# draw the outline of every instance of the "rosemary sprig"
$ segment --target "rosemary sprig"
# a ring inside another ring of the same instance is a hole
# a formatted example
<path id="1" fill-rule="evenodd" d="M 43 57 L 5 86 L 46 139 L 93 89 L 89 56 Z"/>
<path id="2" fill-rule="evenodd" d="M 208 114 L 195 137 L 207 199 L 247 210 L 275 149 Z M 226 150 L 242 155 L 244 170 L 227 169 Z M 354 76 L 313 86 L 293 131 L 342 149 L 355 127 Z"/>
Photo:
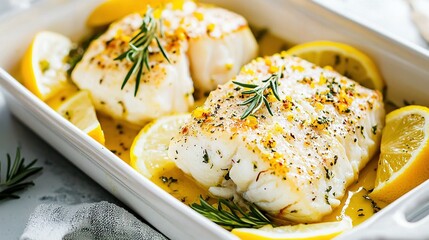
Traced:
<path id="1" fill-rule="evenodd" d="M 280 98 L 278 92 L 278 81 L 282 76 L 283 67 L 281 67 L 278 72 L 273 74 L 265 80 L 262 80 L 262 85 L 250 84 L 243 83 L 235 81 L 233 83 L 241 87 L 248 88 L 251 90 L 246 90 L 242 92 L 242 94 L 254 95 L 240 104 L 241 105 L 249 105 L 248 107 L 242 115 L 240 119 L 244 119 L 250 115 L 255 113 L 262 105 L 264 103 L 270 115 L 273 115 L 270 105 L 266 97 L 269 93 L 265 93 L 267 89 L 271 89 L 273 94 L 276 99 L 280 101 Z"/>
<path id="2" fill-rule="evenodd" d="M 3 179 L 1 175 L 1 161 L 0 164 L 0 200 L 11 198 L 16 199 L 20 197 L 15 193 L 31 186 L 35 184 L 31 181 L 24 182 L 24 180 L 31 176 L 36 174 L 42 170 L 42 167 L 33 167 L 37 160 L 37 159 L 33 160 L 30 164 L 24 165 L 25 158 L 21 158 L 20 148 L 17 148 L 16 155 L 12 164 L 10 154 L 7 154 L 6 177 Z"/>
<path id="3" fill-rule="evenodd" d="M 134 95 L 135 97 L 137 94 L 144 68 L 148 71 L 150 71 L 149 60 L 149 47 L 154 40 L 155 40 L 159 49 L 166 60 L 170 63 L 170 61 L 157 36 L 159 31 L 162 37 L 163 33 L 162 28 L 162 22 L 161 18 L 158 23 L 153 15 L 153 9 L 149 7 L 143 19 L 142 25 L 140 27 L 140 32 L 130 40 L 129 45 L 129 49 L 114 59 L 122 61 L 120 60 L 126 59 L 134 63 L 127 74 L 122 84 L 121 88 L 122 90 L 132 75 L 136 75 L 136 79 Z"/>
<path id="4" fill-rule="evenodd" d="M 231 201 L 223 199 L 219 199 L 217 208 L 214 207 L 207 202 L 200 196 L 200 204 L 194 203 L 190 207 L 207 218 L 216 223 L 227 229 L 238 228 L 259 228 L 265 225 L 269 224 L 273 224 L 263 213 L 258 210 L 256 206 L 250 204 L 248 212 L 241 208 L 235 203 Z"/>

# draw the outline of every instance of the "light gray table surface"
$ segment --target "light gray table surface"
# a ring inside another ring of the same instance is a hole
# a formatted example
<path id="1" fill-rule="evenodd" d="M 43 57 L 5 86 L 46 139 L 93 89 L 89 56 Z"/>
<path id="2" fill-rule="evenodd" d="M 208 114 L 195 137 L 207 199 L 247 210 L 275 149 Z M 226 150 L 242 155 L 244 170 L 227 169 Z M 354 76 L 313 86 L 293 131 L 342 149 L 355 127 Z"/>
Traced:
<path id="1" fill-rule="evenodd" d="M 95 202 L 103 200 L 122 205 L 118 200 L 73 165 L 30 130 L 11 115 L 0 91 L 0 160 L 4 163 L 7 153 L 14 154 L 18 145 L 22 148 L 22 154 L 27 160 L 38 159 L 37 165 L 45 167 L 42 173 L 34 180 L 35 185 L 20 193 L 21 199 L 0 202 L 0 239 L 17 239 L 23 231 L 29 216 L 36 206 L 42 203 L 74 204 L 86 202 Z M 365 23 L 382 28 L 393 33 L 398 37 L 422 46 L 427 46 L 418 33 L 410 19 L 408 7 L 404 0 L 362 0 L 358 1 L 344 0 L 316 0 L 338 11 L 345 11 L 362 18 Z M 31 0 L 0 0 L 0 15 L 11 10 L 10 3 L 31 2 Z M 379 10 L 383 9 L 382 15 Z M 428 2 L 429 0 L 421 0 Z"/>

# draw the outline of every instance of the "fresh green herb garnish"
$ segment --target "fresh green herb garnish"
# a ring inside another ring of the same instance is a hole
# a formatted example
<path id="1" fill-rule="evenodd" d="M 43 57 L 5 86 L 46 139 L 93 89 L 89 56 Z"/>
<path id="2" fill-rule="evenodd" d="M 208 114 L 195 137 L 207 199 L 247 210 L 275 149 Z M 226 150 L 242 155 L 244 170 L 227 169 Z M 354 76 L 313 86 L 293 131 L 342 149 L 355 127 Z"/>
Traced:
<path id="1" fill-rule="evenodd" d="M 70 77 L 72 72 L 73 71 L 77 64 L 78 63 L 82 60 L 85 50 L 87 50 L 80 46 L 78 46 L 70 50 L 69 54 L 66 60 L 69 66 L 67 72 Z"/>
<path id="2" fill-rule="evenodd" d="M 149 7 L 143 19 L 143 22 L 140 28 L 140 32 L 130 40 L 129 45 L 129 49 L 114 59 L 117 60 L 121 60 L 126 59 L 134 63 L 127 74 L 122 84 L 121 88 L 122 90 L 132 75 L 136 75 L 136 79 L 134 95 L 135 97 L 137 95 L 138 89 L 145 66 L 147 71 L 150 71 L 149 60 L 149 47 L 154 40 L 155 40 L 159 49 L 166 60 L 170 62 L 168 57 L 157 36 L 159 31 L 162 37 L 163 32 L 162 29 L 162 20 L 160 19 L 158 24 L 153 15 L 153 9 Z"/>
<path id="3" fill-rule="evenodd" d="M 232 82 L 240 87 L 249 88 L 252 90 L 247 90 L 242 92 L 242 94 L 254 95 L 245 101 L 239 104 L 242 105 L 249 105 L 248 107 L 242 115 L 240 119 L 244 119 L 250 115 L 255 113 L 262 105 L 264 103 L 270 115 L 273 115 L 270 105 L 266 97 L 266 95 L 271 93 L 265 93 L 266 90 L 271 89 L 272 92 L 276 99 L 280 101 L 280 98 L 278 92 L 278 81 L 282 76 L 283 67 L 280 67 L 278 72 L 273 74 L 265 80 L 262 80 L 262 85 L 250 84 L 243 83 L 235 81 Z"/>
<path id="4" fill-rule="evenodd" d="M 252 205 L 249 206 L 249 210 L 245 210 L 241 208 L 235 203 L 231 201 L 223 199 L 219 199 L 217 208 L 214 207 L 207 202 L 200 196 L 200 204 L 195 203 L 190 206 L 194 210 L 216 223 L 227 229 L 238 228 L 259 228 L 265 225 L 269 224 L 274 225 L 263 213 L 258 210 L 256 206 Z"/>
<path id="5" fill-rule="evenodd" d="M 11 198 L 16 199 L 20 197 L 15 193 L 35 184 L 31 181 L 24 182 L 27 178 L 36 174 L 42 170 L 42 167 L 33 167 L 37 160 L 37 159 L 33 160 L 30 164 L 24 166 L 24 158 L 21 158 L 20 150 L 21 149 L 17 148 L 15 159 L 12 164 L 10 155 L 8 153 L 7 156 L 6 177 L 5 178 L 1 176 L 1 161 L 0 164 L 0 200 Z"/>
<path id="6" fill-rule="evenodd" d="M 68 56 L 67 55 L 66 62 L 68 63 L 69 67 L 67 71 L 68 75 L 70 76 L 75 67 L 82 59 L 85 52 L 89 46 L 92 41 L 96 39 L 100 36 L 105 32 L 105 28 L 98 30 L 93 34 L 84 40 L 79 44 L 71 49 Z"/>

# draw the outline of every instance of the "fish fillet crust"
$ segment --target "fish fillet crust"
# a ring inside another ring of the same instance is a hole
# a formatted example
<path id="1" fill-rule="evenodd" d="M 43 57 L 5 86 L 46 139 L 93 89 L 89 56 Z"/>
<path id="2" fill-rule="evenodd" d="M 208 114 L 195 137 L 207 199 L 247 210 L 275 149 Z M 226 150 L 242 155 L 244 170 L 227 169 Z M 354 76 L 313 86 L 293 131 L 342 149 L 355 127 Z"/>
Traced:
<path id="1" fill-rule="evenodd" d="M 281 53 L 271 57 L 259 58 L 244 66 L 239 74 L 233 81 L 259 85 L 279 69 L 284 69 L 279 80 L 278 91 L 281 101 L 277 100 L 269 90 L 264 92 L 273 113 L 272 117 L 264 105 L 252 115 L 244 119 L 240 118 L 247 107 L 239 104 L 252 96 L 242 94 L 245 89 L 236 85 L 231 81 L 214 90 L 203 105 L 192 112 L 193 117 L 170 143 L 169 157 L 175 160 L 178 167 L 191 176 L 198 182 L 209 189 L 211 193 L 220 197 L 229 197 L 233 194 L 237 194 L 277 218 L 303 223 L 319 221 L 339 204 L 347 188 L 358 176 L 359 172 L 373 156 L 378 149 L 385 116 L 381 93 L 368 89 L 345 77 L 331 70 L 318 67 L 304 60 Z"/>

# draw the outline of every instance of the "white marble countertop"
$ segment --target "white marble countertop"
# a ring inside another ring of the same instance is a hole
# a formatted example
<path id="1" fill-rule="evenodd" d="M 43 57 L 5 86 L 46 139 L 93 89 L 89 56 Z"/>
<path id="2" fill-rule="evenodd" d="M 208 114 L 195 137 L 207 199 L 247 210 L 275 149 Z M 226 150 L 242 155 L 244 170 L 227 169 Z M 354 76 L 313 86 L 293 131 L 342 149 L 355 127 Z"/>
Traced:
<path id="1" fill-rule="evenodd" d="M 17 146 L 21 147 L 23 156 L 28 160 L 39 159 L 37 165 L 44 167 L 43 173 L 34 180 L 35 185 L 20 193 L 21 199 L 0 202 L 0 227 L 1 239 L 17 239 L 23 231 L 29 216 L 36 206 L 42 203 L 52 203 L 75 204 L 85 202 L 92 202 L 104 200 L 121 205 L 119 201 L 78 169 L 41 139 L 11 115 L 0 92 L 0 160 L 4 161 L 7 153 L 14 154 Z M 348 0 L 316 0 L 335 10 L 345 12 L 358 17 L 366 24 L 372 25 L 381 28 L 394 34 L 398 37 L 422 46 L 428 47 L 419 34 L 411 20 L 408 6 L 404 0 L 362 0 L 358 1 Z M 1 0 L 0 5 L 0 14 L 10 10 L 9 2 L 20 2 L 20 0 Z M 21 0 L 21 3 L 30 2 L 38 0 Z M 428 2 L 429 0 L 421 0 Z"/>

